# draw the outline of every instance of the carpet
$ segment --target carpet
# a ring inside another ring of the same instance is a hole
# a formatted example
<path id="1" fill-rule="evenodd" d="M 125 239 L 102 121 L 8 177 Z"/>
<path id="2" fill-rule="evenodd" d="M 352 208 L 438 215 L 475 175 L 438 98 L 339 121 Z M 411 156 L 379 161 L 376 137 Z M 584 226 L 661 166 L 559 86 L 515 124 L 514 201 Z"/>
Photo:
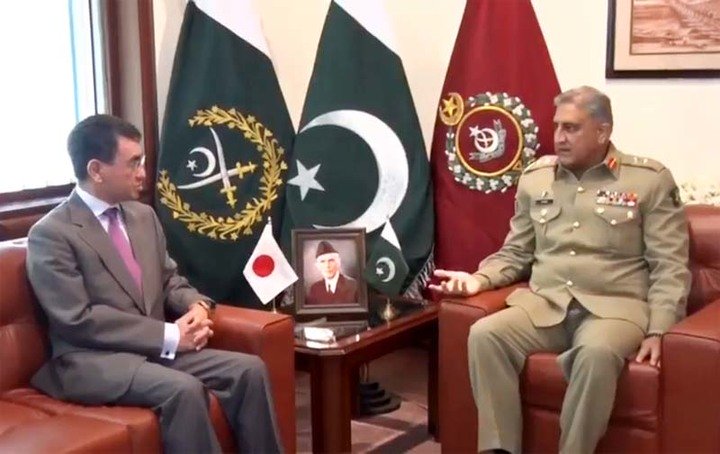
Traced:
<path id="1" fill-rule="evenodd" d="M 351 423 L 352 453 L 440 453 L 440 446 L 429 434 L 427 428 L 427 352 L 418 348 L 412 348 L 397 351 L 372 362 L 369 368 L 370 380 L 378 381 L 385 389 L 398 395 L 402 400 L 400 408 L 392 413 L 354 419 Z M 312 451 L 312 438 L 310 418 L 310 386 L 309 373 L 296 372 L 297 452 L 308 453 Z"/>

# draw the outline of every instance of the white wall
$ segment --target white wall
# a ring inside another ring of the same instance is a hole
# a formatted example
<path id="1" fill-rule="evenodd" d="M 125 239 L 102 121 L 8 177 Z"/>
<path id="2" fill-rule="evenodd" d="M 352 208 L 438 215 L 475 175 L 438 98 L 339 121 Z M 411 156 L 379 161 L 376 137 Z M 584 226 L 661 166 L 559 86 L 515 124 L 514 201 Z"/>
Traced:
<path id="1" fill-rule="evenodd" d="M 606 35 L 607 3 L 600 0 L 532 0 L 546 40 L 562 90 L 579 85 L 592 85 L 606 92 L 613 101 L 615 120 L 614 142 L 622 149 L 631 153 L 659 159 L 671 168 L 679 182 L 696 179 L 720 182 L 718 131 L 720 127 L 720 79 L 680 80 L 606 80 L 604 76 Z M 437 105 L 465 2 L 460 0 L 390 0 L 387 5 L 396 29 L 401 53 L 428 149 L 431 140 Z M 329 0 L 254 0 L 260 13 L 282 89 L 294 123 L 298 124 Z M 154 0 L 159 109 L 164 109 L 174 50 L 186 0 Z"/>

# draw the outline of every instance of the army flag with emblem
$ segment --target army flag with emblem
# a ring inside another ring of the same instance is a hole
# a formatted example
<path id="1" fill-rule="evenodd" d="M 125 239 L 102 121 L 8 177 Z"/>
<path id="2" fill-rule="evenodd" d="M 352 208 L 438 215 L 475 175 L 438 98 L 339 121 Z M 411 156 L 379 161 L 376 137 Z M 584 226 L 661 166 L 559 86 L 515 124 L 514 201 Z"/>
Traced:
<path id="1" fill-rule="evenodd" d="M 509 221 L 513 214 L 516 184 L 523 169 L 541 155 L 553 153 L 553 99 L 559 92 L 559 85 L 532 4 L 529 0 L 475 0 L 467 2 L 446 77 L 439 105 L 431 154 L 436 219 L 435 262 L 437 268 L 474 271 L 482 259 L 500 248 L 509 229 Z"/>
<path id="2" fill-rule="evenodd" d="M 252 8 L 250 0 L 195 0 L 187 3 L 174 61 L 165 113 L 158 163 L 156 206 L 165 230 L 170 254 L 177 261 L 181 273 L 200 291 L 216 300 L 249 307 L 260 307 L 260 302 L 241 273 L 269 216 L 279 221 L 282 215 L 288 152 L 291 148 L 294 132 L 260 25 L 259 17 Z"/>
<path id="3" fill-rule="evenodd" d="M 404 282 L 409 272 L 409 268 L 403 257 L 399 241 L 392 227 L 390 222 L 387 221 L 369 256 L 368 263 L 365 269 L 364 276 L 368 284 L 383 294 L 391 296 L 395 296 L 400 294 Z"/>
<path id="4" fill-rule="evenodd" d="M 402 288 L 406 294 L 417 296 L 430 271 L 433 234 L 432 194 L 427 157 L 416 112 L 392 29 L 382 0 L 335 0 L 330 3 L 319 45 L 291 161 L 287 190 L 287 214 L 283 220 L 283 245 L 288 248 L 290 228 L 331 227 L 366 228 L 369 251 L 379 239 L 381 229 L 388 219 L 397 235 L 403 256 L 409 267 L 409 275 Z M 375 267 L 375 263 L 367 263 L 366 267 Z"/>

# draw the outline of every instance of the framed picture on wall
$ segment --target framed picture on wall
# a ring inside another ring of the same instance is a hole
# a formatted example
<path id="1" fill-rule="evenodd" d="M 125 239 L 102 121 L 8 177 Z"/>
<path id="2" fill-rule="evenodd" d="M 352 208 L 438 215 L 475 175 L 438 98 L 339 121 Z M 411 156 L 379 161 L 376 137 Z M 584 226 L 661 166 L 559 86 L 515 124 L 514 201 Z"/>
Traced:
<path id="1" fill-rule="evenodd" d="M 325 316 L 330 320 L 365 318 L 368 308 L 367 290 L 363 275 L 366 258 L 364 229 L 293 229 L 292 234 L 292 253 L 293 265 L 299 278 L 294 287 L 295 315 L 298 320 L 306 320 L 319 318 Z"/>
<path id="2" fill-rule="evenodd" d="M 716 0 L 609 0 L 606 72 L 606 78 L 657 78 L 720 77 L 720 2 Z"/>

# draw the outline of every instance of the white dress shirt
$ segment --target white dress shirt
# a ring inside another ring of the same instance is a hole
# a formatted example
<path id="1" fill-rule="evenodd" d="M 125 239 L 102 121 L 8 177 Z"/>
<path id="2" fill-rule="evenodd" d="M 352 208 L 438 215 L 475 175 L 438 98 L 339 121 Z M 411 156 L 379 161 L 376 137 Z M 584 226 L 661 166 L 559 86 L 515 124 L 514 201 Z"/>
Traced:
<path id="1" fill-rule="evenodd" d="M 325 279 L 325 286 L 326 290 L 330 293 L 335 293 L 340 274 L 339 269 L 338 271 L 333 278 L 329 279 Z"/>

